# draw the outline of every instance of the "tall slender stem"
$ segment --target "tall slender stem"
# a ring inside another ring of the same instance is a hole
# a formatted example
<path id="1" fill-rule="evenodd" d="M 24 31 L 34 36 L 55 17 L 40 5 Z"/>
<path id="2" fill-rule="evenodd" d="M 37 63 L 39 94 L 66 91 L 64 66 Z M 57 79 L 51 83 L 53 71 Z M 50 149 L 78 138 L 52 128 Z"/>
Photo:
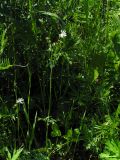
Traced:
<path id="1" fill-rule="evenodd" d="M 51 110 L 51 100 L 52 96 L 51 98 L 52 94 L 52 68 L 51 66 L 50 73 L 50 79 L 49 92 L 50 93 L 49 96 L 49 102 L 48 115 L 47 123 L 46 126 L 47 124 L 46 129 L 46 148 L 48 145 L 48 130 L 49 122 L 49 118 Z"/>

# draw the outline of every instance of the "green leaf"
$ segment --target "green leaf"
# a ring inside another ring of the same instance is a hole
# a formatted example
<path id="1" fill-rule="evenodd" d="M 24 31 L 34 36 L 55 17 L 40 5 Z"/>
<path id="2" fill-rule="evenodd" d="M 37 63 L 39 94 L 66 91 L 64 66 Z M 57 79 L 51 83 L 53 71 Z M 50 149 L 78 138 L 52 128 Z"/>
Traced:
<path id="1" fill-rule="evenodd" d="M 11 66 L 9 59 L 7 58 L 2 59 L 4 58 L 0 59 L 0 70 L 5 70 L 10 68 L 14 66 L 12 64 Z"/>
<path id="2" fill-rule="evenodd" d="M 61 136 L 61 131 L 60 131 L 58 126 L 55 122 L 53 125 L 52 123 L 52 129 L 51 136 L 53 137 L 57 137 Z"/>
<path id="3" fill-rule="evenodd" d="M 7 29 L 6 29 L 4 30 L 3 31 L 1 36 L 0 45 L 0 54 L 1 56 L 6 46 L 7 40 L 6 35 Z"/>
<path id="4" fill-rule="evenodd" d="M 67 140 L 70 140 L 72 138 L 73 134 L 72 128 L 71 130 L 70 128 L 67 132 L 67 134 L 63 137 Z"/>
<path id="5" fill-rule="evenodd" d="M 120 113 L 120 104 L 118 104 L 118 107 L 115 113 L 116 117 L 118 117 Z"/>
<path id="6" fill-rule="evenodd" d="M 53 18 L 58 19 L 60 19 L 58 15 L 54 13 L 43 11 L 39 11 L 39 13 L 50 16 Z"/>
<path id="7" fill-rule="evenodd" d="M 64 21 L 55 13 L 48 12 L 44 11 L 40 11 L 38 12 L 44 15 L 49 16 L 54 19 L 56 20 L 60 20 L 60 21 L 64 26 Z"/>
<path id="8" fill-rule="evenodd" d="M 35 131 L 36 124 L 37 118 L 37 112 L 36 112 L 33 125 L 31 131 L 32 129 L 31 134 L 29 141 L 29 151 L 31 148 L 31 146 L 33 142 Z"/>
<path id="9" fill-rule="evenodd" d="M 105 149 L 104 149 L 103 153 L 102 153 L 98 156 L 100 156 L 100 159 L 112 160 L 116 160 L 120 159 L 120 141 L 118 140 L 110 140 L 112 141 L 108 140 L 105 145 Z"/>
<path id="10" fill-rule="evenodd" d="M 74 129 L 72 137 L 72 141 L 74 142 L 78 142 L 79 141 L 80 131 L 77 127 L 76 129 Z"/>
<path id="11" fill-rule="evenodd" d="M 53 137 L 57 137 L 61 136 L 61 131 L 56 129 L 55 130 L 51 132 L 51 136 Z"/>
<path id="12" fill-rule="evenodd" d="M 23 148 L 19 148 L 18 150 L 14 150 L 12 159 L 10 160 L 17 160 L 23 150 Z"/>
<path id="13" fill-rule="evenodd" d="M 96 81 L 97 77 L 98 79 L 99 73 L 97 68 L 95 69 L 94 70 L 94 76 L 93 81 Z"/>

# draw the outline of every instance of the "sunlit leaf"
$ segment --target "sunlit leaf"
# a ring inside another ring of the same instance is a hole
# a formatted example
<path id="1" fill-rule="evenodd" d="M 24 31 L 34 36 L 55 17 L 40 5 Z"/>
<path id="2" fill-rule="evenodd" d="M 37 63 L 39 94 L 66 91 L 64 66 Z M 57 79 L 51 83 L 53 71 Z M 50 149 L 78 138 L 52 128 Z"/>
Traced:
<path id="1" fill-rule="evenodd" d="M 94 69 L 94 76 L 93 81 L 97 80 L 97 79 L 99 75 L 98 69 Z"/>

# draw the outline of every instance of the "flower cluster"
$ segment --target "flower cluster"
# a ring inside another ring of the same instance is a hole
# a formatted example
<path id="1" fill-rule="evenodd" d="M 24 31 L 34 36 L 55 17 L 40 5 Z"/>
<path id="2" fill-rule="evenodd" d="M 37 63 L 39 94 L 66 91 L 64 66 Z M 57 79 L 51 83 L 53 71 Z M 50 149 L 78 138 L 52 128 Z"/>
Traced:
<path id="1" fill-rule="evenodd" d="M 24 104 L 24 99 L 22 98 L 18 98 L 16 102 L 16 104 Z"/>
<path id="2" fill-rule="evenodd" d="M 61 33 L 59 35 L 60 38 L 63 38 L 67 36 L 66 32 L 65 31 L 61 31 Z"/>

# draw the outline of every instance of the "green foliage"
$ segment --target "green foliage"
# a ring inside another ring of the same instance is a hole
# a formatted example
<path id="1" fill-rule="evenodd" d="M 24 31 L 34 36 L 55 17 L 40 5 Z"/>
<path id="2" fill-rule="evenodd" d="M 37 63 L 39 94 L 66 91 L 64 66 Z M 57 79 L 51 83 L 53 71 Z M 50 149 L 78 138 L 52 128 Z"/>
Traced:
<path id="1" fill-rule="evenodd" d="M 61 136 L 61 131 L 60 131 L 58 126 L 55 122 L 53 125 L 52 123 L 52 129 L 51 136 L 53 137 L 57 137 Z"/>
<path id="2" fill-rule="evenodd" d="M 100 159 L 107 160 L 119 160 L 120 158 L 120 142 L 117 140 L 111 140 L 110 142 L 110 140 L 106 142 L 104 152 L 100 154 Z"/>
<path id="3" fill-rule="evenodd" d="M 13 156 L 7 148 L 6 150 L 8 159 L 13 159 L 14 155 L 20 156 L 24 159 L 69 159 L 75 159 L 79 150 L 83 152 L 87 150 L 98 154 L 102 152 L 103 146 L 110 146 L 111 148 L 119 145 L 116 139 L 119 139 L 119 112 L 120 108 L 119 101 L 119 93 L 120 85 L 119 81 L 120 75 L 120 17 L 119 12 L 120 6 L 120 2 L 115 0 L 82 0 L 70 1 L 64 0 L 60 1 L 56 0 L 55 2 L 48 0 L 30 0 L 26 1 L 20 0 L 5 0 L 0 2 L 0 78 L 1 82 L 0 93 L 0 149 L 5 147 L 10 148 L 19 148 L 22 144 L 25 149 L 20 149 L 13 151 Z M 107 148 L 101 158 L 106 155 L 111 156 L 111 151 Z M 45 153 L 34 151 L 32 150 L 37 148 L 45 148 Z M 26 148 L 30 153 L 23 153 Z M 116 140 L 110 142 L 111 138 Z"/>
<path id="4" fill-rule="evenodd" d="M 3 29 L 5 30 L 1 31 L 2 33 L 0 35 L 0 54 L 1 56 L 6 46 L 7 42 L 7 36 L 6 38 L 7 29 Z M 0 29 L 2 30 L 1 27 Z"/>
<path id="5" fill-rule="evenodd" d="M 86 145 L 87 149 L 92 149 L 92 147 L 94 151 L 99 153 L 100 151 L 101 153 L 103 144 L 107 144 L 108 141 L 112 139 L 112 138 L 117 139 L 119 138 L 119 130 L 120 132 L 119 127 L 120 123 L 119 120 L 119 104 L 116 110 L 113 114 L 109 115 L 106 115 L 103 123 L 96 124 L 98 123 L 98 119 L 96 117 L 96 121 L 94 118 L 91 122 L 92 122 L 90 126 L 88 127 L 90 128 L 86 128 L 86 123 L 85 126 L 82 128 L 84 128 L 84 132 L 88 133 L 83 137 L 86 139 Z M 91 128 L 92 126 L 92 130 Z"/>
<path id="6" fill-rule="evenodd" d="M 68 142 L 72 143 L 70 142 L 76 142 L 76 144 L 79 140 L 80 132 L 78 128 L 75 129 L 74 130 L 70 129 L 68 130 L 66 135 L 64 135 L 64 137 L 67 141 Z"/>
<path id="7" fill-rule="evenodd" d="M 5 58 L 7 59 L 3 58 L 5 59 L 0 59 L 0 70 L 5 70 L 11 68 L 12 66 L 9 61 L 9 59 Z"/>
<path id="8" fill-rule="evenodd" d="M 11 156 L 10 150 L 9 152 L 8 148 L 5 148 L 6 153 L 7 151 L 7 156 L 6 160 L 18 160 L 18 158 L 19 158 L 21 153 L 23 150 L 23 148 L 20 148 L 16 150 L 15 148 L 12 155 Z"/>
<path id="9" fill-rule="evenodd" d="M 24 151 L 25 152 L 21 154 L 20 159 L 21 160 L 34 160 L 32 159 L 37 160 L 50 160 L 48 156 L 47 157 L 46 153 L 43 153 L 39 150 L 35 150 L 31 151 L 31 152 L 32 153 Z"/>

